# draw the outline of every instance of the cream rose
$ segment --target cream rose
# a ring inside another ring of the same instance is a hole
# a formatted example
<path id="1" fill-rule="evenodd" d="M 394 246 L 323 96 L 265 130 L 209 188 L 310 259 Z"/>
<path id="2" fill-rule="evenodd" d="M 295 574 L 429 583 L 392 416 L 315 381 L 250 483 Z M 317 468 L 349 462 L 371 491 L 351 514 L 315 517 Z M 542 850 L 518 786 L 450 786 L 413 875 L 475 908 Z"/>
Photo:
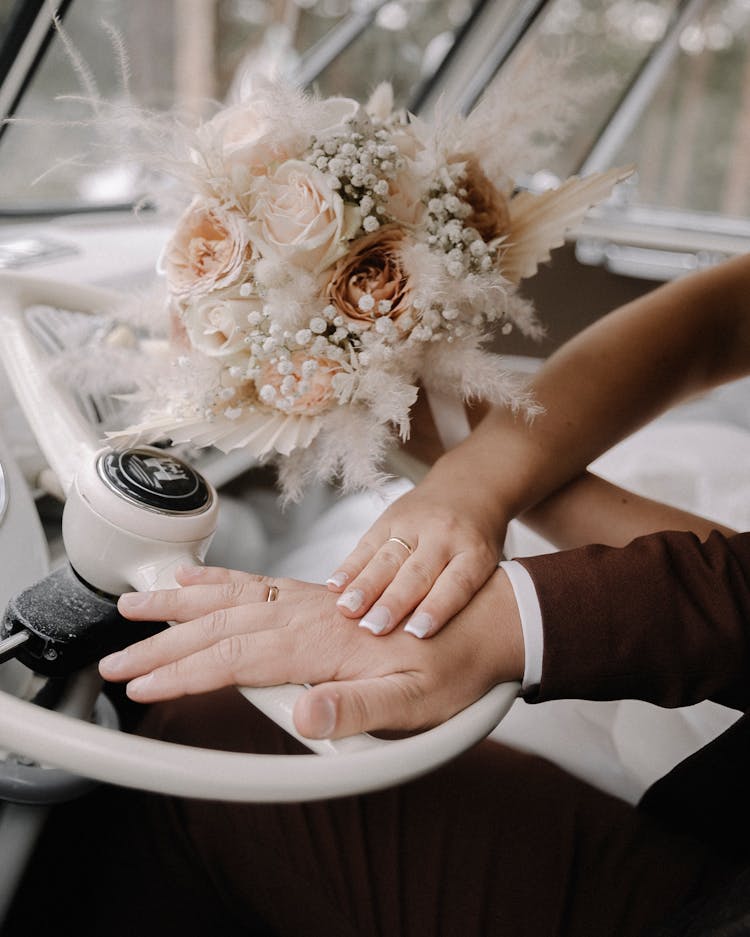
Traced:
<path id="1" fill-rule="evenodd" d="M 179 219 L 176 228 L 161 257 L 159 267 L 166 275 L 171 294 L 179 298 L 185 298 L 232 286 L 243 279 L 254 254 L 247 235 L 247 224 L 239 214 L 224 209 L 219 205 L 196 200 Z"/>
<path id="2" fill-rule="evenodd" d="M 301 415 L 317 415 L 327 409 L 334 400 L 333 379 L 342 369 L 340 364 L 332 360 L 322 357 L 313 358 L 306 351 L 295 351 L 287 358 L 267 363 L 262 367 L 255 383 L 259 398 L 266 405 L 290 414 Z M 281 361 L 285 362 L 280 369 L 279 365 Z"/>
<path id="3" fill-rule="evenodd" d="M 260 311 L 262 304 L 257 300 L 216 296 L 206 296 L 193 301 L 185 307 L 180 318 L 192 347 L 208 356 L 215 357 L 226 357 L 248 350 L 244 340 L 249 331 L 248 322 L 248 314 L 255 311 Z"/>
<path id="4" fill-rule="evenodd" d="M 215 146 L 215 141 L 219 139 L 225 162 L 230 170 L 247 172 L 251 176 L 264 175 L 270 168 L 289 158 L 292 153 L 304 147 L 304 141 L 295 132 L 283 137 L 279 132 L 279 127 L 269 118 L 267 102 L 251 101 L 223 109 L 204 125 L 201 131 L 209 146 Z"/>
<path id="5" fill-rule="evenodd" d="M 263 256 L 294 264 L 317 274 L 333 264 L 347 249 L 347 242 L 356 232 L 361 221 L 357 207 L 346 205 L 319 170 L 302 161 L 290 160 L 281 165 L 271 176 L 259 180 L 255 192 L 254 214 L 257 220 L 251 228 L 253 238 Z"/>
<path id="6" fill-rule="evenodd" d="M 327 296 L 338 311 L 353 320 L 371 324 L 385 315 L 394 321 L 410 310 L 408 277 L 403 267 L 400 252 L 404 239 L 404 232 L 397 225 L 387 225 L 369 235 L 364 236 L 353 242 L 346 257 L 339 262 L 334 271 L 326 289 Z"/>

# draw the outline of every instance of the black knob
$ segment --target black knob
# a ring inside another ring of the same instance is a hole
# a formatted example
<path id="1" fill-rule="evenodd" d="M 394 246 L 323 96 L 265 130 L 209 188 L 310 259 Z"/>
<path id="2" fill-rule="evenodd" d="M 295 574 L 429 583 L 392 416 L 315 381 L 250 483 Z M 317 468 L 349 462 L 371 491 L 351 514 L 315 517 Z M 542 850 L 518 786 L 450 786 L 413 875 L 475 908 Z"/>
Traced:
<path id="1" fill-rule="evenodd" d="M 210 505 L 212 497 L 210 489 L 202 476 L 186 463 L 156 449 L 136 448 L 122 451 L 112 451 L 100 457 L 98 464 L 99 475 L 110 488 L 127 500 L 149 509 L 171 514 L 198 514 Z"/>

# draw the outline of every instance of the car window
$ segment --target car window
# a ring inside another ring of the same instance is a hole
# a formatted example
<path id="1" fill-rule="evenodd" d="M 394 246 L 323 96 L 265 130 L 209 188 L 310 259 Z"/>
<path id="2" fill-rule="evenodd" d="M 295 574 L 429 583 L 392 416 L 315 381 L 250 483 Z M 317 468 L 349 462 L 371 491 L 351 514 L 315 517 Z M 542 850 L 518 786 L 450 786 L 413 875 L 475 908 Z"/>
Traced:
<path id="1" fill-rule="evenodd" d="M 382 78 L 392 79 L 400 102 L 406 104 L 416 85 L 437 65 L 472 9 L 472 0 L 303 0 L 273 4 L 259 0 L 208 0 L 200 4 L 176 5 L 170 0 L 74 0 L 63 25 L 96 83 L 98 93 L 111 101 L 123 96 L 110 34 L 114 28 L 121 37 L 130 60 L 130 92 L 137 103 L 150 108 L 186 107 L 200 112 L 238 92 L 247 73 L 285 74 L 327 93 L 344 93 L 365 98 Z M 67 210 L 76 206 L 119 205 L 138 197 L 138 169 L 130 164 L 82 165 L 80 155 L 90 145 L 92 129 L 75 123 L 89 114 L 87 104 L 71 99 L 81 95 L 81 88 L 63 42 L 56 35 L 24 96 L 14 122 L 0 143 L 0 210 Z"/>
<path id="2" fill-rule="evenodd" d="M 443 94 L 449 107 L 469 108 L 487 83 L 506 69 L 525 65 L 558 81 L 560 60 L 568 61 L 565 81 L 573 89 L 585 89 L 585 104 L 540 165 L 530 165 L 529 185 L 543 187 L 571 173 L 633 162 L 639 171 L 620 203 L 602 214 L 610 220 L 608 238 L 629 240 L 634 228 L 690 226 L 704 235 L 727 224 L 746 225 L 750 206 L 750 7 L 746 0 L 579 0 L 350 0 L 217 0 L 177 5 L 170 0 L 73 0 L 64 24 L 104 97 L 114 101 L 122 93 L 105 22 L 120 33 L 131 60 L 130 88 L 136 101 L 145 107 L 204 109 L 237 93 L 249 71 L 284 74 L 327 93 L 365 98 L 381 79 L 393 81 L 397 103 L 428 112 Z M 80 95 L 80 85 L 62 43 L 56 36 L 25 93 L 17 117 L 0 142 L 0 211 L 50 211 L 127 204 L 140 196 L 138 168 L 130 162 L 81 165 L 80 153 L 89 146 L 91 129 L 74 124 L 88 109 L 70 96 Z M 612 230 L 612 211 L 631 228 L 625 236 Z M 0 26 L 17 4 L 0 0 Z"/>
<path id="3" fill-rule="evenodd" d="M 750 5 L 736 0 L 713 2 L 680 32 L 673 62 L 656 83 L 653 95 L 639 115 L 632 132 L 624 136 L 614 153 L 614 161 L 635 162 L 638 166 L 637 201 L 646 206 L 719 214 L 731 217 L 748 217 L 750 210 Z"/>

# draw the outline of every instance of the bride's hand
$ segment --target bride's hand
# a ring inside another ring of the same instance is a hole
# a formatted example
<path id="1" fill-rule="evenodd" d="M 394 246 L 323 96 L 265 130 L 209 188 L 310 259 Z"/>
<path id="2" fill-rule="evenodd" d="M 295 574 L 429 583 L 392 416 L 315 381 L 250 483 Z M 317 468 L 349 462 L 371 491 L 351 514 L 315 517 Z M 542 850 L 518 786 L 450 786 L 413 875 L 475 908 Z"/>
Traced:
<path id="1" fill-rule="evenodd" d="M 393 503 L 366 532 L 355 548 L 327 581 L 328 589 L 339 594 L 338 605 L 345 617 L 359 619 L 359 625 L 378 635 L 387 634 L 406 619 L 404 630 L 420 638 L 433 636 L 466 605 L 487 580 L 497 565 L 505 531 L 490 515 L 489 507 L 475 487 L 468 490 L 464 484 L 452 484 L 444 471 L 436 475 L 434 470 L 424 481 Z"/>
<path id="2" fill-rule="evenodd" d="M 309 738 L 339 737 L 373 729 L 416 729 L 443 722 L 502 680 L 519 679 L 523 671 L 523 645 L 517 609 L 507 577 L 500 571 L 453 624 L 432 642 L 418 642 L 399 632 L 386 641 L 375 640 L 368 632 L 353 628 L 336 610 L 335 597 L 323 587 L 287 579 L 271 580 L 225 569 L 199 569 L 181 571 L 182 588 L 121 597 L 119 610 L 131 620 L 169 620 L 181 623 L 100 661 L 100 671 L 106 680 L 128 681 L 128 696 L 143 703 L 203 692 L 234 684 L 264 686 L 290 682 L 316 684 L 295 706 L 294 719 L 298 730 Z M 268 601 L 270 587 L 276 600 Z"/>

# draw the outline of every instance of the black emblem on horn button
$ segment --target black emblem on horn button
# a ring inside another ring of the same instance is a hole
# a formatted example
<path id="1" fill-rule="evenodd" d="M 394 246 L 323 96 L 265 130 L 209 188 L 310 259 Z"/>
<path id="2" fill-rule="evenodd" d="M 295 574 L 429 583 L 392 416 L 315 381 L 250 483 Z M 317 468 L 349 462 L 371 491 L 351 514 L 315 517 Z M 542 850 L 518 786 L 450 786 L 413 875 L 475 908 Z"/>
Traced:
<path id="1" fill-rule="evenodd" d="M 199 513 L 211 503 L 211 493 L 204 479 L 189 465 L 158 450 L 143 448 L 137 448 L 118 452 L 110 452 L 100 457 L 98 464 L 99 474 L 108 486 L 124 498 L 147 508 L 172 514 Z"/>

